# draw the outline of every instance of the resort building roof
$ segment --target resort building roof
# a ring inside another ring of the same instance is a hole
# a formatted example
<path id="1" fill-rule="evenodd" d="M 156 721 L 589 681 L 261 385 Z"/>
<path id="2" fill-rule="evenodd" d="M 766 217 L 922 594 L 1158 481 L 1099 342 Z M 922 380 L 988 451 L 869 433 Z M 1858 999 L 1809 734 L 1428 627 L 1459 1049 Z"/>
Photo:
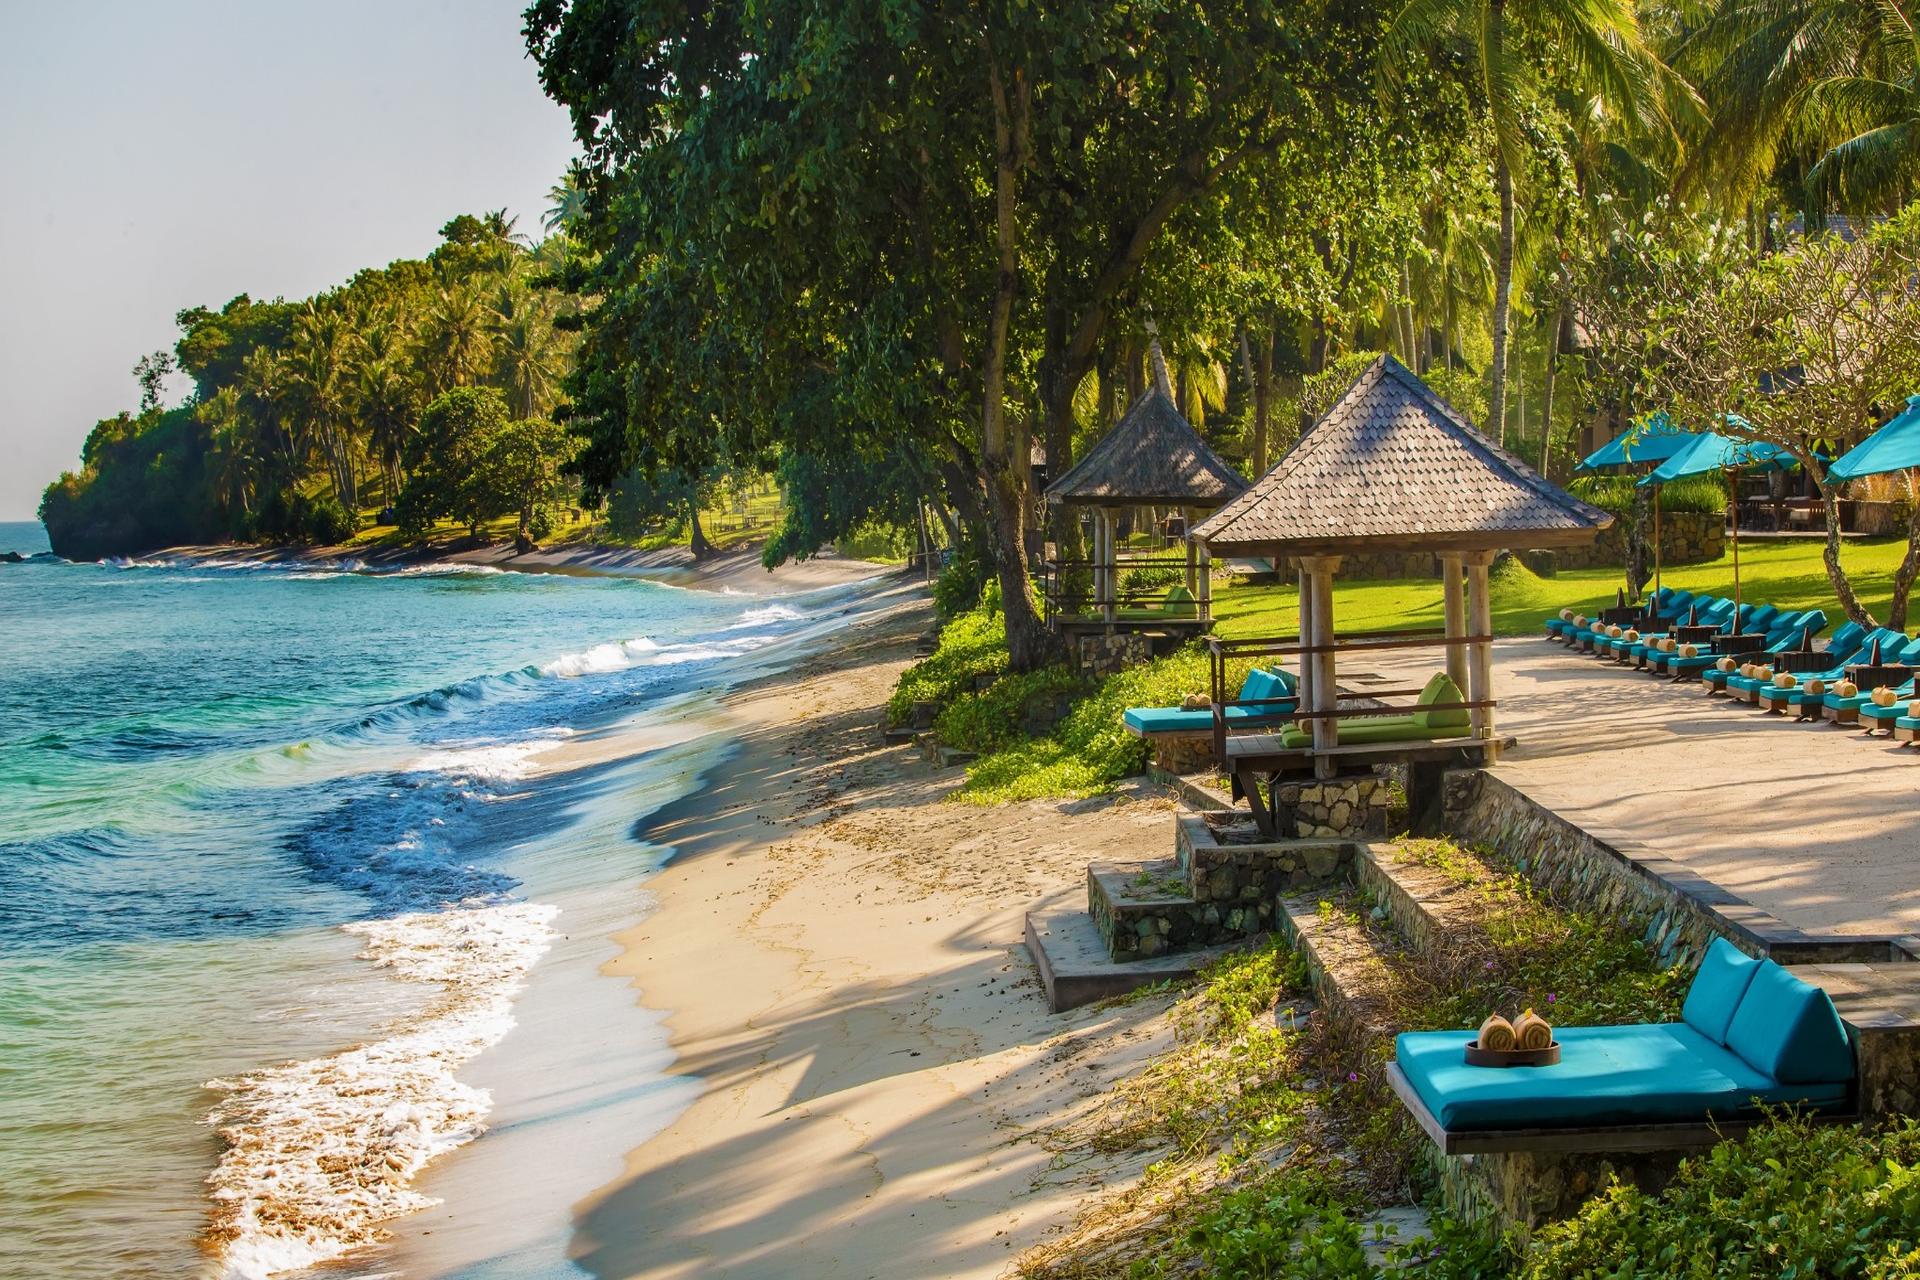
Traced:
<path id="1" fill-rule="evenodd" d="M 1463 551 L 1581 545 L 1612 523 L 1612 516 L 1567 494 L 1476 431 L 1418 377 L 1389 355 L 1372 364 L 1335 404 L 1261 480 L 1194 529 L 1215 555 L 1334 555 L 1388 549 Z"/>

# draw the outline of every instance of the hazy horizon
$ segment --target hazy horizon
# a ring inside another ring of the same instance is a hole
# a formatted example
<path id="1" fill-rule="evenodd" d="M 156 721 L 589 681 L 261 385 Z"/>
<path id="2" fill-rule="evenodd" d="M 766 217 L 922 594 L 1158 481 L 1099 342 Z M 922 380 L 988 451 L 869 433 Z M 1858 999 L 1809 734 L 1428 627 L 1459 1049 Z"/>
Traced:
<path id="1" fill-rule="evenodd" d="M 524 0 L 357 0 L 265 7 L 197 0 L 161 7 L 112 0 L 83 8 L 0 6 L 0 163 L 11 178 L 11 198 L 0 203 L 0 300 L 0 455 L 0 520 L 35 520 L 40 492 L 63 470 L 78 468 L 80 446 L 97 420 L 138 406 L 132 366 L 142 354 L 174 344 L 176 311 L 195 305 L 218 307 L 236 295 L 300 297 L 345 281 L 355 270 L 429 252 L 445 220 L 504 207 L 536 235 L 547 195 L 575 152 L 565 112 L 543 96 L 518 34 Z M 183 396 L 187 380 L 176 377 L 168 401 Z"/>

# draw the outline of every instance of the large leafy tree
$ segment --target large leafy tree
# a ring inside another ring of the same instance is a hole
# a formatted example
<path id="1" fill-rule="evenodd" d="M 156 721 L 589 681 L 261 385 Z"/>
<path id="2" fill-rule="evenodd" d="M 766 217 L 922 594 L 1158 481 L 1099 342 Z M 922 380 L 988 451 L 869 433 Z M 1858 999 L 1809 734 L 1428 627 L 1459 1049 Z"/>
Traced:
<path id="1" fill-rule="evenodd" d="M 816 454 L 904 443 L 924 451 L 955 507 L 983 526 L 1002 584 L 1014 667 L 1034 667 L 1052 652 L 1027 594 L 1028 442 L 1069 434 L 1076 391 L 1098 362 L 1109 326 L 1143 295 L 1150 254 L 1175 215 L 1223 198 L 1230 176 L 1323 126 L 1330 103 L 1359 98 L 1378 16 L 1368 3 L 1230 3 L 895 4 L 879 0 L 833 0 L 810 6 L 663 8 L 638 0 L 537 0 L 526 12 L 526 36 L 549 93 L 568 107 L 586 154 L 583 175 L 600 190 L 585 236 L 601 254 L 593 286 L 605 299 L 592 320 L 573 388 L 585 478 L 602 487 L 639 459 L 694 470 L 722 454 L 762 461 L 778 446 Z"/>

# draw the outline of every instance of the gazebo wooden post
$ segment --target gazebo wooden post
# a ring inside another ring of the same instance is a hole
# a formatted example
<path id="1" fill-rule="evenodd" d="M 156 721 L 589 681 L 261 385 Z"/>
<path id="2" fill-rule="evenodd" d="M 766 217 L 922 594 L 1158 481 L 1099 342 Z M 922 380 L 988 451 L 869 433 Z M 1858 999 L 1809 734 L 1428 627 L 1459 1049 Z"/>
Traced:
<path id="1" fill-rule="evenodd" d="M 1111 507 L 1103 506 L 1097 508 L 1100 533 L 1099 573 L 1102 584 L 1100 595 L 1103 621 L 1110 627 L 1116 622 L 1118 578 L 1117 569 L 1117 515 Z"/>
<path id="2" fill-rule="evenodd" d="M 1211 624 L 1211 550 L 1203 540 L 1193 539 L 1189 532 L 1189 547 L 1197 547 L 1197 610 L 1198 620 L 1203 624 Z M 1189 531 L 1194 526 L 1188 524 Z"/>
<path id="3" fill-rule="evenodd" d="M 1468 634 L 1464 588 L 1464 562 L 1461 553 L 1442 554 L 1444 634 L 1449 641 L 1462 639 Z M 1464 645 L 1449 644 L 1445 653 L 1445 667 L 1450 679 L 1463 691 L 1468 688 L 1468 654 Z"/>
<path id="4" fill-rule="evenodd" d="M 1498 552 L 1489 550 L 1470 552 L 1466 557 L 1468 581 L 1469 630 L 1476 638 L 1471 646 L 1466 690 L 1468 701 L 1492 703 L 1493 697 L 1490 635 L 1492 630 L 1489 569 Z M 1485 742 L 1486 759 L 1491 763 L 1495 752 L 1492 742 L 1495 730 L 1494 708 L 1490 705 L 1471 709 L 1472 736 Z"/>
<path id="5" fill-rule="evenodd" d="M 1312 671 L 1309 710 L 1317 714 L 1336 711 L 1338 701 L 1331 583 L 1341 559 L 1336 556 L 1313 556 L 1300 559 L 1304 598 L 1312 601 L 1304 636 L 1308 647 L 1317 650 L 1302 667 Z M 1338 745 L 1338 723 L 1331 715 L 1319 714 L 1311 722 L 1316 777 L 1332 777 L 1335 767 L 1332 759 L 1321 754 Z"/>
<path id="6" fill-rule="evenodd" d="M 1197 566 L 1198 547 L 1195 540 L 1186 533 L 1195 524 L 1193 508 L 1180 508 L 1180 515 L 1183 525 L 1183 534 L 1182 539 L 1185 549 L 1185 571 L 1184 584 L 1189 594 L 1198 599 Z"/>

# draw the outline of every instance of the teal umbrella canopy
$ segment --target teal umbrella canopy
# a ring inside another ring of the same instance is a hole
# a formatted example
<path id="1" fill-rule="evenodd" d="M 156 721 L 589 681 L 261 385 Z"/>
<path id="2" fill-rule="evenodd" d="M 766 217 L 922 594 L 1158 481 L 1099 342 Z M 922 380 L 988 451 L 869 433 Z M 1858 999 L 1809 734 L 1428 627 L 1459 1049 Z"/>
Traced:
<path id="1" fill-rule="evenodd" d="M 1697 434 L 1688 445 L 1638 482 L 1641 486 L 1662 484 L 1687 476 L 1725 469 L 1759 470 L 1764 471 L 1787 470 L 1799 465 L 1791 453 L 1778 445 L 1733 437 L 1716 431 Z"/>
<path id="2" fill-rule="evenodd" d="M 1920 394 L 1908 398 L 1907 407 L 1859 444 L 1836 460 L 1828 469 L 1829 478 L 1844 480 L 1920 467 Z"/>
<path id="3" fill-rule="evenodd" d="M 1604 445 L 1582 460 L 1576 470 L 1589 471 L 1634 464 L 1656 463 L 1664 461 L 1696 440 L 1696 433 L 1674 427 L 1666 411 L 1658 411 L 1637 423 L 1625 433 Z"/>

